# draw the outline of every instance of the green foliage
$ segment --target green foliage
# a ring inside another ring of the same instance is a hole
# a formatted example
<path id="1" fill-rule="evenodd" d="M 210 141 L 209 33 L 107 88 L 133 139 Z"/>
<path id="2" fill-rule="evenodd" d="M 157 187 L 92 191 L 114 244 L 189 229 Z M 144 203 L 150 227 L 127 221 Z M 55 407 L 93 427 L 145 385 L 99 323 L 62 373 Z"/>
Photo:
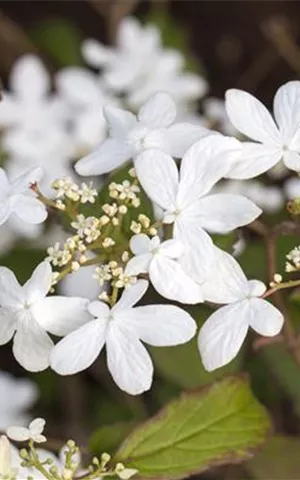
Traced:
<path id="1" fill-rule="evenodd" d="M 41 22 L 33 29 L 28 33 L 32 40 L 43 52 L 47 54 L 57 67 L 60 67 L 72 65 L 79 65 L 83 64 L 81 56 L 81 51 L 82 35 L 75 25 L 71 21 L 60 18 L 55 18 L 53 19 L 46 19 Z"/>
<path id="2" fill-rule="evenodd" d="M 277 480 L 297 480 L 300 476 L 300 441 L 298 438 L 278 436 L 270 439 L 269 440 L 264 447 L 247 465 L 247 469 L 255 480 L 264 480 L 268 479 Z"/>
<path id="3" fill-rule="evenodd" d="M 9 268 L 15 273 L 19 280 L 22 284 L 26 282 L 31 275 L 35 267 L 44 259 L 46 255 L 44 250 L 38 249 L 30 249 L 20 245 L 21 246 L 17 247 L 10 252 L 6 254 L 1 257 L 1 265 Z"/>
<path id="4" fill-rule="evenodd" d="M 248 381 L 242 377 L 227 377 L 211 385 L 194 392 L 184 394 L 178 399 L 171 402 L 154 417 L 131 433 L 120 448 L 116 455 L 116 461 L 126 462 L 126 466 L 138 469 L 141 478 L 170 479 L 183 478 L 219 465 L 241 462 L 251 456 L 254 449 L 263 443 L 270 429 L 270 420 L 265 410 L 253 396 L 249 387 Z"/>
<path id="5" fill-rule="evenodd" d="M 91 437 L 89 443 L 89 447 L 93 453 L 98 454 L 102 452 L 109 452 L 110 454 L 114 452 L 125 438 L 133 429 L 136 425 L 136 422 L 132 421 L 128 421 L 126 422 L 119 422 L 109 425 L 105 425 L 96 430 Z"/>

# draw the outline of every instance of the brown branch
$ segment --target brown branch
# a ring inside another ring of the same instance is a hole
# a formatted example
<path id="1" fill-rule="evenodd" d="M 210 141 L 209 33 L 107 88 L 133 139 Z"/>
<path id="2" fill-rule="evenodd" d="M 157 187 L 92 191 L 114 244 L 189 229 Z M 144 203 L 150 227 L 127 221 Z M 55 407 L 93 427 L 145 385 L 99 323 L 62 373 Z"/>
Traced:
<path id="1" fill-rule="evenodd" d="M 291 25 L 288 19 L 282 16 L 280 17 L 274 17 L 269 20 L 262 25 L 262 31 L 265 36 L 273 45 L 278 53 L 290 66 L 294 70 L 298 73 L 300 73 L 300 50 L 292 32 Z"/>

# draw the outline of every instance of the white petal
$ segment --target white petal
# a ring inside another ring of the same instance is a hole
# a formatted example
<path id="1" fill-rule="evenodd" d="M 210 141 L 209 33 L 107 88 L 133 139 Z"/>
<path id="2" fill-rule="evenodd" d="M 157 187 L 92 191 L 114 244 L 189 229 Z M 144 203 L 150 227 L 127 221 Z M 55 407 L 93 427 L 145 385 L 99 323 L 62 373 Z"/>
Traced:
<path id="1" fill-rule="evenodd" d="M 296 152 L 289 151 L 285 151 L 284 154 L 283 160 L 286 167 L 297 172 L 300 172 L 300 154 Z"/>
<path id="2" fill-rule="evenodd" d="M 160 244 L 159 249 L 159 254 L 168 257 L 172 259 L 176 259 L 180 258 L 183 254 L 184 250 L 184 245 L 179 241 L 174 239 L 170 239 L 165 241 Z"/>
<path id="3" fill-rule="evenodd" d="M 123 321 L 129 329 L 137 335 L 141 340 L 150 345 L 159 347 L 166 346 L 172 346 L 182 344 L 187 342 L 193 338 L 197 330 L 197 326 L 191 315 L 179 307 L 171 305 L 148 305 L 146 306 L 138 307 L 125 314 Z"/>
<path id="4" fill-rule="evenodd" d="M 211 371 L 221 367 L 229 363 L 237 354 L 240 349 L 248 331 L 248 326 L 249 306 L 247 301 L 233 303 L 234 304 L 222 307 L 212 314 L 204 324 L 200 330 L 198 340 L 198 346 L 202 359 L 203 364 L 206 370 Z"/>
<path id="5" fill-rule="evenodd" d="M 43 203 L 36 198 L 26 195 L 20 194 L 17 198 L 15 202 L 14 201 L 13 211 L 18 218 L 23 221 L 32 224 L 37 224 L 42 223 L 46 219 L 48 214 L 46 209 Z"/>
<path id="6" fill-rule="evenodd" d="M 176 260 L 160 255 L 156 255 L 151 262 L 149 270 L 149 277 L 151 282 L 158 293 L 165 298 L 179 302 L 189 304 L 195 304 L 203 301 L 203 293 L 200 285 L 193 281 L 184 271 L 181 265 Z"/>
<path id="7" fill-rule="evenodd" d="M 6 307 L 2 307 L 1 309 L 0 307 L 0 345 L 4 345 L 10 341 L 15 331 L 16 327 L 16 321 L 14 313 L 15 312 L 11 309 Z"/>
<path id="8" fill-rule="evenodd" d="M 284 318 L 281 312 L 270 303 L 264 299 L 256 298 L 250 298 L 250 313 L 249 324 L 255 331 L 261 335 L 271 337 L 277 335 L 281 330 L 284 322 Z"/>
<path id="9" fill-rule="evenodd" d="M 20 97 L 28 103 L 33 100 L 38 100 L 45 96 L 50 91 L 50 77 L 39 57 L 32 55 L 24 55 L 18 59 L 14 65 L 11 75 L 11 79 L 10 79 L 12 90 L 17 93 Z"/>
<path id="10" fill-rule="evenodd" d="M 189 123 L 179 123 L 169 127 L 166 132 L 166 137 L 168 144 L 168 152 L 172 157 L 182 158 L 190 146 L 202 138 L 206 137 L 211 132 L 207 129 L 198 125 L 194 125 Z"/>
<path id="11" fill-rule="evenodd" d="M 12 207 L 13 203 L 11 201 L 7 200 L 3 201 L 5 202 L 0 202 L 0 226 L 1 226 L 7 221 L 11 214 L 13 209 Z"/>
<path id="12" fill-rule="evenodd" d="M 117 108 L 113 106 L 104 106 L 103 113 L 109 127 L 109 132 L 112 137 L 121 137 L 125 135 L 129 131 L 134 128 L 137 124 L 136 116 L 131 113 L 131 112 Z"/>
<path id="13" fill-rule="evenodd" d="M 197 219 L 200 225 L 205 229 L 213 233 L 227 233 L 237 228 L 248 224 L 255 220 L 263 211 L 250 200 L 240 195 L 222 194 L 215 194 L 206 196 L 193 205 L 193 212 L 198 211 Z"/>
<path id="14" fill-rule="evenodd" d="M 83 298 L 56 296 L 51 296 L 38 301 L 31 307 L 31 311 L 35 318 L 42 328 L 52 334 L 59 336 L 64 336 L 80 327 L 92 319 L 87 310 L 88 304 L 88 300 Z"/>
<path id="15" fill-rule="evenodd" d="M 205 300 L 215 303 L 232 303 L 245 298 L 249 293 L 249 283 L 244 273 L 236 260 L 228 253 L 220 249 L 216 248 L 216 261 L 212 268 L 210 273 L 203 284 L 201 284 Z"/>
<path id="16" fill-rule="evenodd" d="M 106 64 L 111 58 L 111 50 L 107 47 L 103 45 L 99 42 L 93 39 L 86 39 L 82 45 L 82 54 L 86 62 L 91 66 L 95 68 L 98 68 Z"/>
<path id="17" fill-rule="evenodd" d="M 178 170 L 175 162 L 171 156 L 157 150 L 149 150 L 138 155 L 135 164 L 136 172 L 139 180 L 143 188 L 152 201 L 158 204 L 162 208 L 166 210 L 172 210 L 175 206 L 176 197 L 178 185 Z"/>
<path id="18" fill-rule="evenodd" d="M 132 252 L 136 255 L 138 255 L 149 252 L 151 247 L 151 241 L 149 237 L 147 235 L 143 234 L 136 234 L 131 237 L 129 245 Z"/>
<path id="19" fill-rule="evenodd" d="M 84 325 L 61 340 L 54 348 L 50 357 L 51 368 L 60 375 L 69 375 L 77 373 L 86 369 L 91 366 L 99 355 L 104 345 L 106 337 L 107 324 L 107 320 L 93 320 Z"/>
<path id="20" fill-rule="evenodd" d="M 10 187 L 10 186 L 7 175 L 4 169 L 2 168 L 0 168 L 0 184 L 1 194 L 3 194 L 3 199 L 9 193 Z"/>
<path id="21" fill-rule="evenodd" d="M 77 162 L 75 166 L 75 169 L 79 175 L 87 176 L 92 175 L 101 175 L 109 172 L 120 166 L 131 158 L 132 152 L 130 148 L 121 140 L 113 138 L 108 138 L 94 151 Z"/>
<path id="22" fill-rule="evenodd" d="M 6 431 L 7 435 L 11 440 L 18 441 L 25 441 L 29 440 L 30 436 L 30 432 L 29 432 L 28 428 L 16 426 L 10 426 Z"/>
<path id="23" fill-rule="evenodd" d="M 279 162 L 283 154 L 281 148 L 277 146 L 257 144 L 250 142 L 241 143 L 242 149 L 241 153 L 236 162 L 232 166 L 226 176 L 226 178 L 239 179 L 246 179 L 253 178 L 267 171 Z"/>
<path id="24" fill-rule="evenodd" d="M 63 97 L 73 106 L 80 107 L 88 107 L 92 104 L 100 101 L 102 92 L 97 76 L 87 69 L 79 67 L 67 67 L 58 72 L 55 78 L 55 82 L 58 90 Z"/>
<path id="25" fill-rule="evenodd" d="M 103 319 L 105 319 L 109 317 L 110 309 L 108 305 L 103 302 L 96 300 L 91 302 L 90 302 L 88 306 L 88 312 L 96 318 Z"/>
<path id="26" fill-rule="evenodd" d="M 142 394 L 141 393 L 150 389 L 152 383 L 153 369 L 153 365 L 150 357 L 147 351 L 140 341 L 131 334 L 131 332 L 112 323 L 109 330 L 106 346 L 107 352 L 107 362 L 108 368 L 116 384 L 124 391 L 132 395 Z"/>
<path id="27" fill-rule="evenodd" d="M 262 282 L 258 280 L 252 280 L 248 281 L 249 294 L 252 296 L 256 296 L 259 297 L 263 295 L 266 291 L 267 289 L 266 285 Z"/>
<path id="28" fill-rule="evenodd" d="M 169 126 L 175 120 L 176 116 L 176 105 L 174 101 L 170 95 L 164 92 L 160 92 L 150 97 L 150 98 L 140 109 L 138 114 L 138 118 L 141 123 L 151 128 L 161 128 Z"/>
<path id="29" fill-rule="evenodd" d="M 149 284 L 146 280 L 138 280 L 135 284 L 128 288 L 123 291 L 122 295 L 116 305 L 113 307 L 112 312 L 116 313 L 115 312 L 130 308 L 136 304 L 144 295 L 147 289 Z"/>
<path id="30" fill-rule="evenodd" d="M 43 261 L 36 267 L 30 279 L 23 286 L 26 299 L 29 303 L 33 303 L 40 299 L 44 298 L 50 290 L 52 282 L 52 269 L 49 261 Z"/>
<path id="31" fill-rule="evenodd" d="M 130 259 L 126 265 L 125 271 L 125 275 L 136 276 L 142 273 L 148 273 L 149 269 L 153 257 L 151 253 L 147 254 L 141 254 L 134 257 Z"/>
<path id="32" fill-rule="evenodd" d="M 226 175 L 229 169 L 240 153 L 240 143 L 235 139 L 218 135 L 211 135 L 193 144 L 182 159 L 180 171 L 180 182 L 178 196 L 178 202 L 183 207 L 189 205 L 210 191 L 216 182 Z"/>
<path id="33" fill-rule="evenodd" d="M 280 143 L 280 136 L 276 125 L 270 114 L 264 105 L 252 95 L 244 91 L 235 89 L 231 89 L 226 92 L 225 98 L 226 100 L 225 106 L 228 115 L 235 128 L 251 139 L 269 144 Z"/>
<path id="34" fill-rule="evenodd" d="M 29 425 L 29 429 L 32 435 L 38 435 L 42 433 L 44 429 L 46 423 L 45 419 L 41 418 L 35 418 Z"/>
<path id="35" fill-rule="evenodd" d="M 14 95 L 7 92 L 2 92 L 1 106 L 0 111 L 0 128 L 7 128 L 19 123 L 20 119 L 20 106 L 18 100 Z"/>
<path id="36" fill-rule="evenodd" d="M 300 121 L 300 81 L 290 81 L 282 86 L 278 89 L 274 98 L 274 115 L 277 122 L 283 143 L 289 144 L 299 127 Z"/>
<path id="37" fill-rule="evenodd" d="M 31 184 L 33 184 L 37 182 L 40 182 L 44 174 L 43 168 L 39 166 L 38 166 L 24 172 L 24 173 L 17 178 L 13 180 L 11 184 L 13 192 L 16 193 L 24 193 L 29 190 Z"/>
<path id="38" fill-rule="evenodd" d="M 24 294 L 22 288 L 18 282 L 13 272 L 9 269 L 5 267 L 0 267 L 0 305 L 3 307 L 18 307 L 23 303 L 24 299 Z"/>
<path id="39" fill-rule="evenodd" d="M 200 226 L 196 224 L 193 218 L 189 218 L 182 215 L 176 221 L 174 225 L 174 238 L 182 242 L 184 246 L 184 252 L 180 260 L 180 262 L 184 270 L 189 275 L 197 282 L 201 282 L 206 278 L 210 271 L 215 260 L 215 249 L 212 240 L 209 236 Z"/>
<path id="40" fill-rule="evenodd" d="M 13 342 L 13 352 L 16 359 L 25 369 L 32 372 L 36 372 L 44 370 L 49 367 L 49 356 L 54 344 L 48 335 L 39 325 L 31 315 L 27 315 L 27 317 L 22 318 L 22 320 L 18 322 L 17 330 Z"/>

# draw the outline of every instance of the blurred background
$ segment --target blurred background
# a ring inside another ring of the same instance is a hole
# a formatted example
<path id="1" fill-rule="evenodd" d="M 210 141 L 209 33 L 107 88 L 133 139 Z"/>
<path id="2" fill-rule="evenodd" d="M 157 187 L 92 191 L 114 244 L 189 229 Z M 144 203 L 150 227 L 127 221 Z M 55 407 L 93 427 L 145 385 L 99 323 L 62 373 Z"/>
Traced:
<path id="1" fill-rule="evenodd" d="M 182 70 L 196 76 L 190 84 L 196 90 L 193 98 L 184 92 L 181 116 L 228 134 L 236 134 L 226 118 L 223 101 L 226 88 L 247 89 L 270 107 L 277 88 L 285 82 L 300 78 L 300 3 L 296 1 L 158 1 L 118 0 L 98 1 L 0 1 L 0 72 L 4 93 L 4 102 L 0 104 L 1 162 L 13 172 L 19 172 L 29 161 L 31 149 L 51 163 L 54 155 L 67 156 L 70 164 L 103 138 L 103 125 L 91 136 L 94 112 L 85 106 L 84 113 L 93 113 L 87 122 L 72 129 L 72 136 L 62 140 L 53 134 L 55 141 L 50 146 L 49 131 L 39 132 L 40 137 L 24 137 L 24 130 L 7 134 L 12 123 L 4 114 L 5 98 L 17 83 L 19 96 L 27 94 L 29 77 L 11 77 L 16 63 L 23 55 L 33 54 L 40 58 L 49 78 L 49 95 L 65 93 L 61 72 L 70 67 L 80 68 L 94 76 L 100 70 L 81 53 L 85 39 L 95 39 L 105 46 L 114 45 L 118 40 L 119 24 L 125 16 L 134 16 L 144 24 L 153 23 L 160 32 L 162 48 L 177 50 L 185 61 Z M 84 443 L 89 440 L 91 447 L 101 444 L 101 451 L 113 451 L 135 424 L 151 415 L 182 390 L 199 387 L 226 373 L 244 371 L 249 373 L 254 393 L 271 411 L 277 436 L 265 449 L 246 465 L 225 467 L 200 475 L 201 479 L 241 480 L 246 479 L 300 479 L 300 375 L 292 357 L 280 343 L 261 346 L 251 335 L 241 353 L 229 366 L 211 374 L 206 373 L 201 364 L 195 342 L 174 348 L 151 349 L 157 372 L 152 390 L 141 397 L 131 397 L 120 391 L 110 379 L 103 357 L 88 371 L 73 377 L 61 378 L 48 371 L 32 375 L 25 373 L 14 360 L 10 346 L 0 347 L 0 421 L 0 430 L 16 419 L 40 415 L 47 418 L 49 434 L 55 446 L 61 438 L 72 436 Z M 34 267 L 45 255 L 45 249 L 65 236 L 50 224 L 44 232 L 25 232 L 18 224 L 0 228 L 0 246 L 1 264 L 13 268 L 20 280 L 25 282 Z M 289 174 L 282 168 L 253 182 L 228 183 L 223 187 L 229 191 L 241 190 L 264 208 L 264 222 L 272 224 L 286 218 L 285 203 L 291 197 L 300 194 L 299 180 L 289 182 Z M 230 253 L 239 240 L 237 255 L 248 276 L 268 280 L 264 246 L 256 233 L 241 230 L 238 234 L 215 239 Z M 278 272 L 284 271 L 285 255 L 300 241 L 296 236 L 280 237 L 277 244 Z M 300 294 L 286 300 L 289 314 L 297 327 L 300 322 Z M 142 101 L 122 92 L 116 95 L 116 103 L 128 105 L 134 112 Z M 189 309 L 200 326 L 210 313 L 209 307 L 198 306 Z M 63 287 L 68 294 L 82 288 L 82 279 L 75 279 Z M 91 87 L 83 81 L 77 85 L 76 99 L 82 99 Z M 88 100 L 100 107 L 105 101 L 96 94 Z M 167 87 L 156 79 L 154 90 Z M 110 97 L 113 91 L 104 89 L 100 95 Z M 174 95 L 183 91 L 172 83 Z M 62 170 L 58 163 L 53 178 Z M 81 134 L 82 143 L 76 143 Z M 151 300 L 156 300 L 152 291 Z"/>

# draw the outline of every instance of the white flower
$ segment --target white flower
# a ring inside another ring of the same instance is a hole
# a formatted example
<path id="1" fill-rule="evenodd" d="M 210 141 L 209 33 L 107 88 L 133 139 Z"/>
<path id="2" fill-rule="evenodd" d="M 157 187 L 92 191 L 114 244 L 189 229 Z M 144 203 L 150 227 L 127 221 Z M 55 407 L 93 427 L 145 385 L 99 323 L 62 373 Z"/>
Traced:
<path id="1" fill-rule="evenodd" d="M 299 199 L 300 195 L 300 179 L 297 177 L 293 177 L 288 179 L 284 182 L 284 192 L 287 198 L 287 199 L 292 200 L 298 197 Z"/>
<path id="2" fill-rule="evenodd" d="M 65 100 L 69 107 L 71 115 L 69 120 L 71 125 L 73 139 L 77 152 L 89 151 L 91 148 L 95 148 L 97 144 L 105 138 L 106 132 L 106 122 L 103 113 L 103 106 L 109 103 L 113 105 L 117 105 L 118 101 L 106 92 L 100 80 L 96 74 L 86 69 L 78 67 L 69 67 L 60 71 L 56 76 L 55 82 L 59 93 Z"/>
<path id="3" fill-rule="evenodd" d="M 10 182 L 4 170 L 0 167 L 0 226 L 13 214 L 17 216 L 21 220 L 33 224 L 37 224 L 43 222 L 47 216 L 47 211 L 44 205 L 36 198 L 35 198 L 30 189 L 30 185 L 35 182 L 40 180 L 43 174 L 42 169 L 38 167 L 32 169 Z"/>
<path id="4" fill-rule="evenodd" d="M 274 99 L 274 120 L 264 105 L 254 97 L 245 91 L 233 89 L 226 91 L 226 108 L 228 116 L 237 130 L 256 142 L 244 142 L 241 156 L 227 176 L 231 178 L 243 179 L 257 176 L 270 169 L 282 159 L 288 169 L 300 171 L 300 81 L 291 81 L 280 87 L 277 92 Z"/>
<path id="5" fill-rule="evenodd" d="M 262 212 L 259 208 L 244 196 L 223 194 L 207 195 L 211 189 L 218 180 L 226 174 L 231 163 L 239 153 L 239 142 L 234 139 L 224 137 L 220 135 L 212 135 L 195 143 L 184 156 L 182 160 L 179 174 L 176 163 L 169 155 L 153 150 L 141 154 L 136 162 L 136 171 L 139 179 L 144 189 L 152 201 L 156 203 L 163 211 L 163 223 L 174 223 L 173 236 L 184 244 L 184 251 L 180 261 L 185 271 L 196 281 L 203 281 L 209 272 L 215 259 L 215 249 L 212 241 L 207 232 L 218 233 L 226 233 L 251 222 Z"/>
<path id="6" fill-rule="evenodd" d="M 176 105 L 169 95 L 161 92 L 154 95 L 141 107 L 137 117 L 130 112 L 112 107 L 105 107 L 104 112 L 109 128 L 109 137 L 93 152 L 77 162 L 75 169 L 81 175 L 98 175 L 106 173 L 118 167 L 130 159 L 135 159 L 143 151 L 153 149 L 164 152 L 176 157 L 181 157 L 190 145 L 207 134 L 207 129 L 187 123 L 173 124 L 176 116 Z"/>
<path id="7" fill-rule="evenodd" d="M 107 47 L 94 40 L 86 40 L 83 45 L 83 55 L 86 61 L 95 68 L 104 68 L 103 78 L 106 84 L 115 91 L 120 92 L 135 88 L 154 66 L 153 63 L 157 57 L 158 49 L 160 45 L 160 32 L 155 26 L 151 25 L 143 27 L 134 17 L 127 17 L 121 21 L 117 32 L 116 47 Z"/>
<path id="8" fill-rule="evenodd" d="M 165 91 L 172 95 L 176 100 L 179 112 L 191 111 L 191 103 L 194 102 L 205 95 L 208 89 L 208 84 L 204 78 L 190 72 L 184 72 L 185 59 L 179 51 L 171 50 L 164 50 L 159 55 L 156 61 L 155 67 L 150 70 L 146 78 L 135 88 L 133 88 L 126 99 L 128 104 L 133 108 L 137 108 L 145 102 L 153 94 L 160 91 Z"/>
<path id="9" fill-rule="evenodd" d="M 148 286 L 148 282 L 140 279 L 136 284 L 125 290 L 116 305 L 111 309 L 104 302 L 96 301 L 89 304 L 89 312 L 96 318 L 69 335 L 68 335 L 57 344 L 51 353 L 51 366 L 53 370 L 62 375 L 74 374 L 87 368 L 97 359 L 105 343 L 106 347 L 108 368 L 116 384 L 123 390 L 133 395 L 139 394 L 149 389 L 152 383 L 153 367 L 150 356 L 141 342 L 142 341 L 154 346 L 165 346 L 181 344 L 187 342 L 194 336 L 196 329 L 196 324 L 189 314 L 176 306 L 164 305 L 152 305 L 133 308 L 136 303 L 142 298 Z"/>
<path id="10" fill-rule="evenodd" d="M 4 91 L 3 97 L 3 101 L 0 106 L 0 127 L 10 127 L 14 130 L 31 129 L 39 125 L 47 129 L 58 121 L 64 119 L 65 107 L 60 101 L 58 97 L 50 94 L 51 88 L 51 79 L 40 59 L 34 55 L 24 55 L 16 61 L 11 72 L 9 84 L 11 88 L 11 92 Z"/>
<path id="11" fill-rule="evenodd" d="M 237 354 L 240 349 L 250 327 L 262 336 L 276 336 L 280 331 L 284 321 L 282 313 L 269 302 L 260 297 L 265 293 L 266 287 L 261 281 L 255 280 L 248 281 L 236 260 L 227 253 L 219 250 L 219 260 L 210 278 L 203 286 L 205 299 L 213 303 L 229 303 L 212 314 L 200 329 L 198 340 L 198 346 L 205 369 L 211 371 L 229 363 Z"/>
<path id="12" fill-rule="evenodd" d="M 168 240 L 161 243 L 159 237 L 156 236 L 151 239 L 145 234 L 139 234 L 132 237 L 130 241 L 130 245 L 131 251 L 136 255 L 126 264 L 125 274 L 133 275 L 137 275 L 141 273 L 149 273 L 149 278 L 155 289 L 164 297 L 178 302 L 195 304 L 203 301 L 203 295 L 199 284 L 193 281 L 184 271 L 181 265 L 177 260 L 182 256 L 184 247 L 178 240 Z"/>
<path id="13" fill-rule="evenodd" d="M 42 433 L 44 429 L 46 421 L 42 418 L 37 418 L 29 424 L 29 428 L 22 427 L 18 426 L 12 426 L 8 428 L 6 432 L 9 438 L 15 441 L 21 441 L 21 442 L 25 441 L 32 440 L 37 443 L 42 443 L 46 441 L 46 437 Z"/>
<path id="14" fill-rule="evenodd" d="M 0 374 L 0 429 L 2 430 L 6 429 L 9 425 L 16 424 L 22 425 L 27 424 L 28 417 L 25 411 L 33 405 L 37 398 L 38 394 L 36 385 L 28 379 L 23 379 L 15 378 L 9 374 L 1 371 Z"/>
<path id="15" fill-rule="evenodd" d="M 40 371 L 46 369 L 49 365 L 49 354 L 53 347 L 53 343 L 46 331 L 62 337 L 91 318 L 86 311 L 87 299 L 72 297 L 68 298 L 59 296 L 45 297 L 51 288 L 52 278 L 52 270 L 49 262 L 44 261 L 35 269 L 30 279 L 22 287 L 18 282 L 15 276 L 8 268 L 0 267 L 0 344 L 2 345 L 10 341 L 13 336 L 13 352 L 16 359 L 24 368 L 30 371 Z"/>
<path id="16" fill-rule="evenodd" d="M 176 96 L 177 102 L 182 103 L 193 101 L 204 95 L 207 89 L 207 83 L 202 77 L 184 71 L 184 57 L 179 51 L 171 49 L 165 49 L 161 44 L 160 32 L 156 26 L 152 25 L 143 26 L 134 17 L 127 17 L 120 22 L 117 34 L 116 47 L 107 47 L 94 40 L 86 40 L 83 45 L 83 55 L 88 63 L 94 67 L 103 69 L 102 79 L 108 87 L 116 92 L 125 94 L 126 103 L 133 107 L 137 107 L 147 100 L 151 94 L 160 91 L 166 91 Z"/>
<path id="17" fill-rule="evenodd" d="M 4 137 L 3 142 L 3 146 L 9 154 L 9 161 L 7 164 L 8 173 L 12 176 L 16 176 L 22 174 L 28 169 L 38 165 L 43 168 L 44 174 L 40 187 L 44 194 L 53 197 L 54 193 L 50 186 L 55 179 L 75 175 L 71 167 L 71 160 L 75 157 L 74 141 L 71 136 L 60 127 L 55 124 L 47 129 L 37 125 L 36 129 L 24 130 L 20 132 L 12 132 Z"/>

